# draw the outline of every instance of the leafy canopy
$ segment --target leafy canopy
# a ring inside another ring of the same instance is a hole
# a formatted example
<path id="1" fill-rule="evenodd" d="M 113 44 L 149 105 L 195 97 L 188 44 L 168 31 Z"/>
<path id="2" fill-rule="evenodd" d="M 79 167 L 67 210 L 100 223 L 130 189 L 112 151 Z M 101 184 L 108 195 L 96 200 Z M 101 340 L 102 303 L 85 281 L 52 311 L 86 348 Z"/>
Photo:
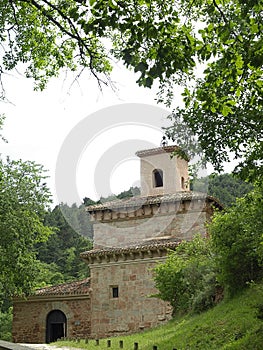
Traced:
<path id="1" fill-rule="evenodd" d="M 184 107 L 176 108 L 171 116 L 172 124 L 166 134 L 187 150 L 192 149 L 196 152 L 200 151 L 197 145 L 204 151 L 205 159 L 212 162 L 216 170 L 222 170 L 222 162 L 229 159 L 228 151 L 232 151 L 234 156 L 242 159 L 236 170 L 245 178 L 255 179 L 262 176 L 262 135 L 263 125 L 262 111 L 263 19 L 263 4 L 262 0 L 133 0 L 2 0 L 0 4 L 0 34 L 3 50 L 1 68 L 1 72 L 12 69 L 22 62 L 26 68 L 26 76 L 34 78 L 39 88 L 43 89 L 51 76 L 57 76 L 61 69 L 69 69 L 78 72 L 87 67 L 100 83 L 107 83 L 111 67 L 112 58 L 117 58 L 138 74 L 137 84 L 151 88 L 155 81 L 159 86 L 158 100 L 170 106 L 174 95 L 177 95 L 176 84 L 183 86 Z"/>
<path id="2" fill-rule="evenodd" d="M 238 178 L 232 174 L 224 174 L 212 174 L 208 176 L 202 178 L 198 178 L 194 179 L 191 185 L 193 191 L 203 192 L 207 189 L 207 194 L 213 197 L 218 199 L 220 203 L 222 203 L 225 208 L 234 204 L 237 198 L 243 197 L 246 194 L 253 189 L 253 185 Z"/>
<path id="3" fill-rule="evenodd" d="M 212 242 L 212 248 L 215 255 L 215 259 L 218 270 L 218 278 L 220 282 L 231 295 L 245 287 L 248 282 L 255 281 L 262 277 L 263 251 L 263 224 L 262 220 L 263 202 L 263 188 L 262 184 L 257 184 L 254 189 L 243 197 L 237 199 L 235 205 L 231 207 L 224 213 L 219 213 L 213 218 L 212 222 L 209 226 L 209 230 Z"/>
<path id="4" fill-rule="evenodd" d="M 155 269 L 155 284 L 159 291 L 157 296 L 166 301 L 171 302 L 174 312 L 197 311 L 202 311 L 214 305 L 218 298 L 222 296 L 222 288 L 224 293 L 233 296 L 252 282 L 257 282 L 263 278 L 263 232 L 262 228 L 263 188 L 262 184 L 258 184 L 242 198 L 237 198 L 236 203 L 223 212 L 217 212 L 208 227 L 210 239 L 195 236 L 192 241 L 184 241 L 172 252 L 168 256 L 165 262 L 158 265 Z"/>
<path id="5" fill-rule="evenodd" d="M 170 303 L 173 308 L 173 314 L 180 312 L 182 313 L 190 311 L 200 312 L 211 307 L 215 304 L 217 288 L 215 270 L 215 266 L 210 241 L 206 238 L 197 235 L 190 241 L 182 241 L 178 246 L 175 251 L 171 251 L 164 263 L 158 264 L 154 271 L 154 276 L 155 286 L 158 288 L 159 292 L 156 296 Z"/>
<path id="6" fill-rule="evenodd" d="M 47 241 L 39 243 L 36 247 L 37 251 L 37 257 L 45 267 L 53 273 L 49 274 L 45 272 L 47 276 L 41 276 L 40 282 L 47 284 L 53 284 L 53 285 L 78 279 L 86 278 L 90 272 L 87 265 L 80 257 L 81 252 L 91 249 L 92 228 L 87 214 L 85 211 L 83 206 L 77 207 L 74 203 L 70 208 L 67 204 L 61 204 L 56 206 L 52 211 L 47 213 L 45 217 L 45 224 L 54 227 L 55 231 L 53 235 L 51 235 Z"/>
<path id="7" fill-rule="evenodd" d="M 36 255 L 34 247 L 36 243 L 46 240 L 52 231 L 48 226 L 45 226 L 43 222 L 47 207 L 50 201 L 50 194 L 45 183 L 45 175 L 42 167 L 32 162 L 13 161 L 8 158 L 6 162 L 0 160 L 0 295 L 2 300 L 9 297 L 14 294 L 26 294 L 30 292 L 34 286 L 38 270 L 36 264 Z"/>

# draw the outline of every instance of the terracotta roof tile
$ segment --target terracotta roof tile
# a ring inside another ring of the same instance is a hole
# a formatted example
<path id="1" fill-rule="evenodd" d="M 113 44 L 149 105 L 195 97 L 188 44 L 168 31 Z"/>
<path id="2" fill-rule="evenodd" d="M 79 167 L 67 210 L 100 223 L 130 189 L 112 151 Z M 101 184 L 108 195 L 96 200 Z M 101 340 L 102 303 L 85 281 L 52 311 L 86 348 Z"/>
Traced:
<path id="1" fill-rule="evenodd" d="M 207 195 L 206 193 L 189 191 L 180 191 L 182 192 L 177 192 L 173 194 L 169 194 L 141 197 L 143 196 L 137 196 L 126 199 L 116 200 L 90 206 L 86 207 L 87 212 L 91 212 L 101 210 L 106 210 L 126 208 L 132 208 L 141 207 L 147 205 L 165 203 L 171 202 L 175 202 L 187 200 L 205 200 L 207 199 L 214 202 L 221 207 L 221 205 L 216 199 L 212 197 Z"/>
<path id="2" fill-rule="evenodd" d="M 169 249 L 173 249 L 179 245 L 181 241 L 177 238 L 173 237 L 163 237 L 143 241 L 136 243 L 129 243 L 129 245 L 118 247 L 107 247 L 99 249 L 95 249 L 81 253 L 81 258 L 96 256 L 101 256 L 115 254 L 122 254 L 134 252 L 141 252 L 145 251 L 163 249 L 167 250 Z"/>
<path id="3" fill-rule="evenodd" d="M 150 155 L 158 154 L 163 153 L 169 153 L 169 154 L 173 152 L 178 149 L 179 149 L 179 147 L 175 145 L 171 145 L 173 146 L 169 146 L 161 147 L 157 148 L 149 149 L 138 151 L 135 153 L 138 157 L 142 157 Z"/>
<path id="4" fill-rule="evenodd" d="M 90 278 L 87 278 L 83 280 L 66 283 L 54 286 L 46 287 L 39 289 L 35 292 L 35 295 L 39 296 L 52 295 L 72 295 L 84 294 L 88 294 L 90 290 Z"/>

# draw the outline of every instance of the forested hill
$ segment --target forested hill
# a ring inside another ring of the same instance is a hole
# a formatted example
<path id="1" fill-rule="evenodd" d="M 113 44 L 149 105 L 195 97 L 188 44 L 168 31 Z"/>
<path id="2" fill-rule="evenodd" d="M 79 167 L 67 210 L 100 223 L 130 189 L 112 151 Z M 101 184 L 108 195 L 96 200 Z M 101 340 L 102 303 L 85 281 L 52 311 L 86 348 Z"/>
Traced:
<path id="1" fill-rule="evenodd" d="M 119 199 L 119 200 L 122 199 L 128 198 L 140 195 L 140 188 L 136 187 L 131 187 L 127 190 L 123 191 L 120 193 L 116 195 L 110 195 L 106 197 L 101 197 L 98 201 L 94 201 L 86 196 L 83 200 L 84 205 L 87 206 L 95 204 L 101 204 L 101 203 Z"/>
<path id="2" fill-rule="evenodd" d="M 37 256 L 43 268 L 42 270 L 45 274 L 39 276 L 39 284 L 57 284 L 77 279 L 88 277 L 88 267 L 80 257 L 80 253 L 84 251 L 92 248 L 92 240 L 93 232 L 91 223 L 83 205 L 79 206 L 75 205 L 69 206 L 65 204 L 58 205 L 51 211 L 46 214 L 45 223 L 47 225 L 55 228 L 54 232 L 46 242 L 39 243 L 36 247 Z"/>
<path id="3" fill-rule="evenodd" d="M 191 187 L 195 191 L 207 192 L 207 194 L 212 196 L 218 199 L 224 206 L 228 207 L 234 204 L 236 198 L 240 198 L 250 191 L 254 187 L 249 183 L 245 182 L 235 177 L 231 174 L 225 173 L 227 174 L 215 175 L 210 175 L 203 178 L 194 180 Z"/>

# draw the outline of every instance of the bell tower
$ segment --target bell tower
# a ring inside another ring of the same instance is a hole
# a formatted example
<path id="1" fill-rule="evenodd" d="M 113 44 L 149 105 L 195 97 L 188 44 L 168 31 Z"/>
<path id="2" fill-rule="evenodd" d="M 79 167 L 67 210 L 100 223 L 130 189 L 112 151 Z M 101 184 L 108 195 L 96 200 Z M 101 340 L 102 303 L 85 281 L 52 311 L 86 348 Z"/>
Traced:
<path id="1" fill-rule="evenodd" d="M 135 154 L 140 158 L 141 196 L 151 196 L 168 194 L 172 194 L 183 191 L 190 191 L 188 169 L 188 162 L 185 160 L 177 156 L 172 156 L 173 152 L 179 147 L 175 146 L 165 146 L 163 147 L 139 151 Z"/>

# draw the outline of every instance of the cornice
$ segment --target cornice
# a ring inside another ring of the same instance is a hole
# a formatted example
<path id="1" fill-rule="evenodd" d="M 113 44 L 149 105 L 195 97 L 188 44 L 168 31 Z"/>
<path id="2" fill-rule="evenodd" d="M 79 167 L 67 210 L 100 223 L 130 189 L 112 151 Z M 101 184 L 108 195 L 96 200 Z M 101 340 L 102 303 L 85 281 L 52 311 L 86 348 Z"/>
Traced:
<path id="1" fill-rule="evenodd" d="M 77 300 L 90 299 L 90 295 L 88 294 L 64 294 L 56 295 L 49 294 L 45 295 L 33 295 L 26 297 L 14 297 L 13 300 L 16 303 L 24 303 L 33 302 L 60 301 L 73 300 Z"/>
<path id="2" fill-rule="evenodd" d="M 149 149 L 138 151 L 134 154 L 137 154 L 135 155 L 141 158 L 144 157 L 151 155 L 159 154 L 163 154 L 165 153 L 170 154 L 174 152 L 176 150 L 180 148 L 176 145 L 171 145 L 173 146 L 166 146 L 157 148 Z"/>
<path id="3" fill-rule="evenodd" d="M 205 211 L 208 206 L 214 206 L 221 209 L 222 205 L 214 198 L 203 193 L 197 192 L 183 191 L 185 192 L 179 192 L 172 194 L 154 196 L 140 197 L 134 197 L 129 199 L 113 201 L 86 207 L 86 210 L 89 212 L 91 221 L 105 222 L 126 220 L 129 219 L 139 219 L 148 218 L 154 215 L 166 215 L 178 213 L 191 210 L 192 211 L 198 210 Z"/>
<path id="4" fill-rule="evenodd" d="M 180 244 L 180 240 L 173 238 L 168 238 L 160 240 L 158 239 L 153 239 L 149 241 L 143 242 L 139 244 L 131 244 L 126 247 L 118 247 L 110 248 L 96 249 L 89 251 L 83 252 L 80 256 L 90 264 L 99 263 L 105 263 L 116 262 L 123 261 L 121 262 L 136 260 L 149 259 L 161 257 L 166 255 L 168 250 L 174 250 Z"/>

